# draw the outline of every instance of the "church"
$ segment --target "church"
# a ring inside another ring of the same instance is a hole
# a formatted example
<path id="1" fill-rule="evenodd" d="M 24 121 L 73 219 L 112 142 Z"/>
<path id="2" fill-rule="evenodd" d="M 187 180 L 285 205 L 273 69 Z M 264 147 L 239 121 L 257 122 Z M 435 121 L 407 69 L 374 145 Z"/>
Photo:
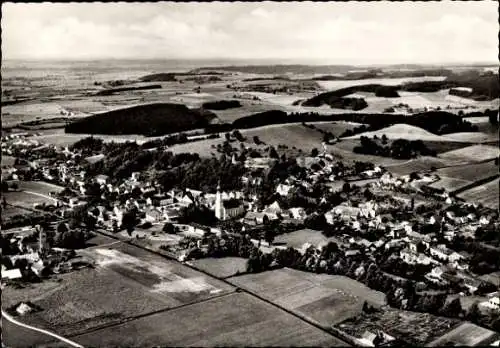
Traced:
<path id="1" fill-rule="evenodd" d="M 217 190 L 215 202 L 215 216 L 220 220 L 226 220 L 240 216 L 245 213 L 245 209 L 242 200 L 235 198 L 230 198 L 223 201 L 222 194 L 220 188 L 220 183 L 217 187 Z"/>

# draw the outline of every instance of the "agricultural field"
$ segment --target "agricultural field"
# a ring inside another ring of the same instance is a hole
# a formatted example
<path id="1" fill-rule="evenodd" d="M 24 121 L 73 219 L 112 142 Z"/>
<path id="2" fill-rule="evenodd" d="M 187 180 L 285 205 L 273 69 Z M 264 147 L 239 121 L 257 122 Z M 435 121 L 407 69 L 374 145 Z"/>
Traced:
<path id="1" fill-rule="evenodd" d="M 2 206 L 1 211 L 1 215 L 4 220 L 8 219 L 16 215 L 31 215 L 33 212 L 30 210 L 15 206 L 7 205 L 7 207 L 3 208 Z"/>
<path id="2" fill-rule="evenodd" d="M 64 188 L 64 187 L 41 181 L 17 181 L 20 190 L 33 192 L 42 194 L 47 195 L 51 192 L 59 192 L 65 189 Z"/>
<path id="3" fill-rule="evenodd" d="M 464 323 L 457 327 L 435 340 L 427 345 L 431 347 L 438 346 L 456 345 L 463 346 L 473 346 L 482 345 L 482 342 L 487 340 L 490 341 L 493 337 L 500 338 L 500 334 L 496 333 L 493 331 L 483 328 L 471 323 Z"/>
<path id="4" fill-rule="evenodd" d="M 404 175 L 408 175 L 414 172 L 421 172 L 448 166 L 453 165 L 463 164 L 463 161 L 451 160 L 447 160 L 435 157 L 423 156 L 411 160 L 405 161 L 399 164 L 391 165 L 385 167 L 388 171 L 395 175 L 403 176 Z"/>
<path id="5" fill-rule="evenodd" d="M 396 78 L 376 78 L 353 80 L 343 80 L 321 81 L 316 81 L 320 86 L 326 90 L 335 90 L 352 86 L 362 85 L 369 84 L 379 84 L 383 85 L 392 86 L 398 85 L 409 82 L 434 81 L 442 81 L 447 77 L 441 76 L 430 76 L 428 77 L 418 77 Z"/>
<path id="6" fill-rule="evenodd" d="M 457 324 L 459 320 L 436 316 L 425 313 L 414 312 L 391 309 L 369 315 L 365 315 L 349 320 L 345 321 L 335 326 L 339 329 L 346 332 L 355 337 L 360 337 L 367 330 L 373 332 L 380 330 L 394 337 L 408 342 L 413 346 L 422 346 L 446 333 Z"/>
<path id="7" fill-rule="evenodd" d="M 484 143 L 498 140 L 498 134 L 481 132 L 461 132 L 443 135 L 441 136 L 452 141 L 462 142 L 477 143 Z"/>
<path id="8" fill-rule="evenodd" d="M 1 154 L 1 167 L 9 167 L 14 166 L 15 161 L 15 157 L 6 155 Z"/>
<path id="9" fill-rule="evenodd" d="M 463 192 L 462 192 L 456 196 L 470 202 L 483 204 L 485 206 L 498 210 L 499 208 L 499 204 L 500 190 L 499 192 L 500 179 L 496 179 L 482 185 L 477 186 Z"/>
<path id="10" fill-rule="evenodd" d="M 161 309 L 165 309 L 196 302 L 233 291 L 232 287 L 179 264 L 132 246 L 121 243 L 114 243 L 80 250 L 80 255 L 94 261 L 95 269 L 85 269 L 56 276 L 39 284 L 32 284 L 26 289 L 3 288 L 2 305 L 8 307 L 21 301 L 30 301 L 42 308 L 41 312 L 29 314 L 23 317 L 24 322 L 53 330 L 64 335 L 72 335 L 106 324 L 119 322 L 127 318 L 148 313 Z"/>
<path id="11" fill-rule="evenodd" d="M 347 130 L 351 130 L 356 127 L 363 125 L 364 124 L 353 122 L 319 122 L 317 123 L 310 123 L 313 125 L 318 129 L 325 132 L 330 132 L 336 136 L 338 136 L 345 132 Z"/>
<path id="12" fill-rule="evenodd" d="M 345 343 L 289 314 L 246 294 L 238 293 L 220 297 L 203 302 L 149 316 L 119 325 L 70 338 L 85 346 L 193 346 L 197 347 L 208 346 L 292 346 L 345 346 Z"/>
<path id="13" fill-rule="evenodd" d="M 194 266 L 194 267 L 218 278 L 225 278 L 233 276 L 240 274 L 246 273 L 247 267 L 247 259 L 239 257 L 225 257 L 221 258 L 207 258 L 192 260 L 187 263 Z"/>
<path id="14" fill-rule="evenodd" d="M 436 188 L 442 188 L 448 191 L 453 191 L 461 189 L 463 187 L 478 181 L 492 177 L 499 174 L 499 167 L 492 161 L 487 162 L 442 168 L 437 170 L 436 173 L 441 179 L 429 186 Z"/>
<path id="15" fill-rule="evenodd" d="M 313 230 L 309 229 L 303 229 L 292 232 L 279 235 L 274 240 L 273 244 L 277 245 L 281 244 L 285 245 L 289 247 L 300 249 L 305 243 L 310 243 L 311 245 L 318 246 L 322 244 L 326 244 L 330 241 L 338 242 L 334 237 L 327 237 L 322 234 L 322 231 Z"/>
<path id="16" fill-rule="evenodd" d="M 311 320 L 315 321 L 325 328 L 359 314 L 364 301 L 380 306 L 386 303 L 385 295 L 379 292 L 370 289 L 361 283 L 346 277 L 322 274 L 313 274 L 286 268 L 261 273 L 232 277 L 228 279 L 232 284 L 243 288 Z"/>
<path id="17" fill-rule="evenodd" d="M 7 203 L 11 205 L 19 206 L 25 208 L 32 209 L 34 204 L 54 204 L 58 201 L 56 199 L 40 194 L 34 192 L 16 191 L 11 191 L 3 193 L 3 197 L 5 197 Z"/>
<path id="18" fill-rule="evenodd" d="M 50 347 L 54 347 L 53 340 L 54 342 L 54 338 L 50 336 L 28 329 L 19 326 L 14 324 L 9 321 L 2 318 L 2 344 L 6 347 L 38 347 L 42 345 L 49 344 Z M 20 320 L 17 317 L 16 320 Z M 21 317 L 20 321 L 23 321 Z"/>
<path id="19" fill-rule="evenodd" d="M 472 145 L 461 149 L 449 151 L 450 152 L 441 153 L 438 157 L 445 159 L 453 159 L 467 161 L 476 162 L 488 160 L 496 158 L 500 155 L 500 150 L 498 146 L 480 145 Z"/>

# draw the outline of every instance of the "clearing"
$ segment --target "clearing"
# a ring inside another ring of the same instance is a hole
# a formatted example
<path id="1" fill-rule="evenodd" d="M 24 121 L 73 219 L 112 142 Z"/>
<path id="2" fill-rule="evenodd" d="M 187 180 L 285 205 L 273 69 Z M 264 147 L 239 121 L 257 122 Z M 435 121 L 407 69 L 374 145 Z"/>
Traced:
<path id="1" fill-rule="evenodd" d="M 345 346 L 345 343 L 285 312 L 276 308 L 243 292 L 220 297 L 203 302 L 134 320 L 121 325 L 116 326 L 71 338 L 85 346 L 193 346 L 197 347 L 216 346 L 242 347 L 247 346 Z"/>
<path id="2" fill-rule="evenodd" d="M 325 328 L 359 314 L 364 301 L 380 306 L 386 303 L 385 294 L 370 289 L 361 283 L 343 276 L 309 273 L 285 268 L 265 272 L 234 277 L 227 279 L 233 284 L 243 288 L 311 320 L 316 322 Z"/>

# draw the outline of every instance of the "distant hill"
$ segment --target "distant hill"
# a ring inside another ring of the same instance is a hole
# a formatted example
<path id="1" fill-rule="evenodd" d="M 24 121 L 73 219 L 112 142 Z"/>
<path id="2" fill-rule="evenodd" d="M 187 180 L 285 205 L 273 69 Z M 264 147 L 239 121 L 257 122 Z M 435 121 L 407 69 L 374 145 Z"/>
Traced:
<path id="1" fill-rule="evenodd" d="M 140 90 L 157 89 L 161 89 L 162 87 L 161 85 L 157 84 L 153 84 L 151 85 L 133 86 L 129 86 L 110 88 L 102 90 L 99 91 L 95 93 L 95 95 L 102 96 L 106 96 L 121 92 L 130 91 Z"/>
<path id="2" fill-rule="evenodd" d="M 185 105 L 166 103 L 154 103 L 115 110 L 90 116 L 79 120 L 67 125 L 64 130 L 68 133 L 78 133 L 101 134 L 117 135 L 122 134 L 140 134 L 150 136 L 155 136 L 195 129 L 203 128 L 209 124 L 210 118 L 214 117 L 212 113 L 202 115 L 200 111 L 188 109 Z"/>
<path id="3" fill-rule="evenodd" d="M 350 70 L 356 69 L 356 67 L 348 65 L 276 65 L 247 65 L 243 66 L 235 66 L 213 67 L 206 67 L 192 70 L 191 72 L 200 72 L 208 70 L 211 70 L 250 73 L 261 74 L 277 74 L 277 75 L 289 73 L 304 74 L 325 74 L 346 73 Z"/>
<path id="4" fill-rule="evenodd" d="M 212 110 L 224 110 L 232 108 L 237 108 L 242 106 L 240 102 L 237 100 L 219 100 L 221 101 L 217 101 L 207 102 L 202 104 L 202 108 Z"/>
<path id="5" fill-rule="evenodd" d="M 152 74 L 141 77 L 139 80 L 143 82 L 159 82 L 176 81 L 176 78 L 174 73 L 155 73 L 157 74 Z"/>
<path id="6" fill-rule="evenodd" d="M 390 98 L 395 97 L 399 97 L 397 91 L 399 87 L 397 86 L 388 86 L 377 84 L 365 84 L 367 85 L 362 85 L 343 88 L 336 90 L 322 93 L 307 100 L 302 103 L 302 106 L 308 106 L 317 107 L 325 104 L 333 107 L 337 107 L 339 99 L 356 92 L 373 92 L 377 96 Z"/>

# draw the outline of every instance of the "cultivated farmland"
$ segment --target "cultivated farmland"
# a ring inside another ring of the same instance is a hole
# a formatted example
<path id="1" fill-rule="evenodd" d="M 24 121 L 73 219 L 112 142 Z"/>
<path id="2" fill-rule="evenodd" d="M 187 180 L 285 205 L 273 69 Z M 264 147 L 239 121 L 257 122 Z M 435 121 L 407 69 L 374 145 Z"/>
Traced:
<path id="1" fill-rule="evenodd" d="M 474 182 L 489 178 L 499 174 L 499 167 L 492 161 L 487 162 L 464 165 L 449 167 L 438 169 L 436 173 L 441 179 L 429 186 L 436 188 L 442 188 L 448 191 L 453 191 L 458 190 Z"/>
<path id="2" fill-rule="evenodd" d="M 500 151 L 498 146 L 481 145 L 473 145 L 460 149 L 454 150 L 447 152 L 439 154 L 438 157 L 445 159 L 451 159 L 475 162 L 483 161 L 496 158 L 500 155 Z"/>
<path id="3" fill-rule="evenodd" d="M 198 269 L 202 270 L 218 278 L 225 278 L 233 276 L 238 274 L 245 273 L 247 268 L 247 259 L 239 257 L 225 257 L 221 258 L 206 258 L 194 260 L 189 262 L 189 264 L 194 265 Z"/>
<path id="4" fill-rule="evenodd" d="M 464 323 L 455 328 L 429 344 L 428 346 L 442 346 L 449 345 L 450 341 L 453 345 L 466 346 L 474 346 L 478 345 L 482 342 L 491 338 L 495 335 L 500 336 L 493 331 L 483 328 L 471 323 Z"/>
<path id="5" fill-rule="evenodd" d="M 28 323 L 53 330 L 64 335 L 76 334 L 101 325 L 119 322 L 127 318 L 152 312 L 161 309 L 171 308 L 209 298 L 233 291 L 232 287 L 177 263 L 168 260 L 133 246 L 118 243 L 113 246 L 90 248 L 79 251 L 82 255 L 94 260 L 96 269 L 86 269 L 56 276 L 62 280 L 60 283 L 52 279 L 32 286 L 42 295 L 33 298 L 33 289 L 14 289 L 10 287 L 3 289 L 2 297 L 3 301 L 2 305 L 6 307 L 21 301 L 31 301 L 42 308 L 42 311 L 25 316 L 23 320 Z M 41 292 L 39 286 L 46 290 Z"/>
<path id="6" fill-rule="evenodd" d="M 12 192 L 7 192 L 3 193 L 3 197 L 5 197 L 7 203 L 11 205 L 19 206 L 25 208 L 32 209 L 34 204 L 40 204 L 44 203 L 49 204 L 56 204 L 56 199 L 51 198 L 44 195 L 30 192 L 18 191 L 14 192 L 10 191 Z"/>
<path id="7" fill-rule="evenodd" d="M 237 293 L 157 314 L 119 325 L 71 338 L 86 346 L 198 346 L 229 346 L 233 347 L 258 346 L 345 346 L 345 343 L 287 313 L 246 294 Z"/>
<path id="8" fill-rule="evenodd" d="M 227 279 L 233 284 L 248 290 L 298 314 L 315 321 L 327 329 L 332 325 L 359 314 L 364 301 L 377 305 L 385 305 L 385 295 L 379 292 L 371 290 L 361 283 L 346 277 L 322 274 L 313 274 L 286 268 L 256 274 L 252 274 L 234 277 Z"/>
<path id="9" fill-rule="evenodd" d="M 480 203 L 484 205 L 493 209 L 499 209 L 499 193 L 500 195 L 499 186 L 500 182 L 498 178 L 482 185 L 472 188 L 461 193 L 457 195 L 458 197 L 468 201 L 476 203 Z"/>

